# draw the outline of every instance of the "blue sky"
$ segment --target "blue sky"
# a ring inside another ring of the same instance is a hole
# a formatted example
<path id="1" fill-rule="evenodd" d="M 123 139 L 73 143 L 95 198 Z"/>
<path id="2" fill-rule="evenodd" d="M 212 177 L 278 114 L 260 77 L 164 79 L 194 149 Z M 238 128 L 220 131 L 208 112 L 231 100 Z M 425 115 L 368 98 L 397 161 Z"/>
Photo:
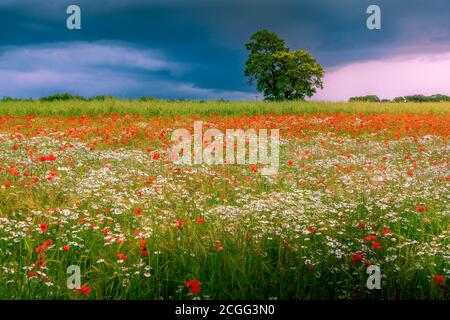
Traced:
<path id="1" fill-rule="evenodd" d="M 268 28 L 283 37 L 291 49 L 307 49 L 325 68 L 325 89 L 312 98 L 318 100 L 345 100 L 351 95 L 376 94 L 386 98 L 417 93 L 431 94 L 439 92 L 450 95 L 450 0 L 233 0 L 126 0 L 0 0 L 0 96 L 39 97 L 58 92 L 67 92 L 87 96 L 109 94 L 125 97 L 154 96 L 164 98 L 181 98 L 247 100 L 256 100 L 257 92 L 247 82 L 243 74 L 243 68 L 247 55 L 244 46 L 251 34 L 262 28 Z M 80 5 L 82 12 L 82 31 L 69 31 L 66 27 L 66 7 L 71 4 Z M 366 27 L 366 9 L 371 4 L 380 5 L 382 12 L 382 30 L 369 31 Z"/>

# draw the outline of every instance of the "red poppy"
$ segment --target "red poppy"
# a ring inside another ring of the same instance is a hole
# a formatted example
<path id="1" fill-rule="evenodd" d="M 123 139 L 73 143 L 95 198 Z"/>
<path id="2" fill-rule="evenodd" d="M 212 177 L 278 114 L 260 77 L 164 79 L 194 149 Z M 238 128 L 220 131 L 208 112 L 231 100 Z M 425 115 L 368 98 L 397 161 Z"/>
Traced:
<path id="1" fill-rule="evenodd" d="M 201 224 L 205 222 L 205 217 L 200 217 L 202 218 L 197 219 L 196 223 L 199 224 Z"/>
<path id="2" fill-rule="evenodd" d="M 426 211 L 425 210 L 425 206 L 423 205 L 417 205 L 416 207 L 417 211 L 422 212 Z"/>
<path id="3" fill-rule="evenodd" d="M 46 233 L 48 231 L 48 227 L 47 224 L 43 223 L 40 224 L 40 229 L 42 233 Z"/>
<path id="4" fill-rule="evenodd" d="M 47 156 L 47 160 L 50 161 L 55 161 L 56 160 L 56 156 L 52 154 L 51 154 Z"/>
<path id="5" fill-rule="evenodd" d="M 388 229 L 384 229 L 382 233 L 385 234 L 389 234 L 393 232 L 392 230 Z"/>
<path id="6" fill-rule="evenodd" d="M 372 235 L 370 236 L 365 237 L 365 240 L 369 242 L 376 241 L 377 237 Z"/>
<path id="7" fill-rule="evenodd" d="M 121 261 L 125 262 L 127 258 L 127 256 L 121 253 L 117 253 L 119 254 L 116 254 L 117 259 L 120 261 Z"/>
<path id="8" fill-rule="evenodd" d="M 160 157 L 161 156 L 157 153 L 156 152 L 153 156 L 153 160 L 158 160 Z"/>
<path id="9" fill-rule="evenodd" d="M 11 187 L 12 183 L 11 185 L 11 182 L 7 181 L 6 180 L 3 184 L 4 187 L 7 188 Z"/>
<path id="10" fill-rule="evenodd" d="M 378 242 L 373 242 L 372 244 L 372 248 L 377 249 L 383 248 L 382 247 L 382 245 Z"/>
<path id="11" fill-rule="evenodd" d="M 84 284 L 84 286 L 83 284 L 79 290 L 78 288 L 78 292 L 86 296 L 88 296 L 92 290 L 88 285 Z"/>
<path id="12" fill-rule="evenodd" d="M 218 251 L 223 249 L 223 245 L 219 242 L 215 244 L 216 251 L 217 249 Z"/>
<path id="13" fill-rule="evenodd" d="M 352 265 L 355 266 L 355 265 L 363 260 L 363 257 L 361 253 L 357 252 L 352 255 Z"/>
<path id="14" fill-rule="evenodd" d="M 135 209 L 133 212 L 134 215 L 141 215 L 142 213 L 142 209 Z"/>
<path id="15" fill-rule="evenodd" d="M 310 226 L 309 225 L 308 230 L 310 233 L 314 233 L 315 231 L 315 230 L 314 226 Z"/>
<path id="16" fill-rule="evenodd" d="M 182 219 L 181 219 L 180 218 L 177 222 L 177 227 L 181 229 L 182 227 L 183 229 L 184 223 Z"/>
<path id="17" fill-rule="evenodd" d="M 359 223 L 358 226 L 359 228 L 364 229 L 365 229 L 366 224 L 364 223 Z"/>
<path id="18" fill-rule="evenodd" d="M 63 246 L 63 251 L 69 251 L 70 250 L 70 246 L 66 245 Z"/>
<path id="19" fill-rule="evenodd" d="M 294 163 L 294 161 L 292 160 L 288 160 L 287 164 L 288 162 L 288 165 L 292 166 Z"/>
<path id="20" fill-rule="evenodd" d="M 434 282 L 439 284 L 444 283 L 445 279 L 443 275 L 434 275 L 433 278 Z"/>
<path id="21" fill-rule="evenodd" d="M 185 286 L 190 289 L 191 293 L 195 295 L 199 294 L 201 291 L 201 284 L 198 280 L 195 279 L 185 282 Z"/>

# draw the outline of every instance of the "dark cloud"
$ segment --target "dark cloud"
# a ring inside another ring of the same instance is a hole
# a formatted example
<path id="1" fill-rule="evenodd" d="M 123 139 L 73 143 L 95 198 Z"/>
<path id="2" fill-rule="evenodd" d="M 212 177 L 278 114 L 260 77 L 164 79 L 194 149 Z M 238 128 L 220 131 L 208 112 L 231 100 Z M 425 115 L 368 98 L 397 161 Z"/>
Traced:
<path id="1" fill-rule="evenodd" d="M 119 71 L 124 72 L 137 83 L 141 81 L 150 87 L 145 91 L 141 85 L 120 94 L 125 95 L 138 95 L 161 92 L 160 86 L 154 86 L 156 79 L 173 90 L 187 84 L 198 91 L 199 97 L 205 92 L 227 92 L 236 98 L 255 91 L 246 84 L 242 71 L 246 53 L 243 45 L 252 33 L 263 27 L 269 28 L 285 38 L 291 49 L 308 49 L 327 69 L 352 62 L 386 58 L 397 54 L 448 51 L 450 44 L 450 0 L 423 1 L 419 0 L 232 0 L 225 1 L 213 0 L 75 0 L 41 0 L 1 0 L 0 5 L 0 52 L 3 58 L 20 47 L 36 50 L 37 62 L 44 46 L 55 49 L 55 44 L 62 43 L 67 47 L 70 43 L 98 43 L 102 41 L 120 43 L 120 49 L 147 54 L 151 51 L 157 51 L 174 65 L 184 66 L 183 72 L 172 73 L 167 70 L 150 70 L 136 66 L 132 67 L 121 64 L 102 63 L 88 64 L 76 60 L 90 59 L 87 54 L 70 57 L 79 72 L 91 70 L 94 75 L 97 69 L 117 77 Z M 65 10 L 69 4 L 78 4 L 82 9 L 82 31 L 68 31 L 65 26 L 66 15 Z M 382 31 L 369 31 L 366 27 L 366 7 L 371 4 L 379 4 L 382 10 Z M 31 64 L 29 68 L 51 70 L 49 61 Z M 22 62 L 18 58 L 16 62 L 9 60 L 12 66 Z M 106 90 L 105 86 L 100 86 L 96 93 Z M 27 87 L 22 93 L 26 95 L 31 88 Z M 87 76 L 83 81 L 96 80 Z M 174 97 L 184 92 L 173 92 Z M 6 65 L 0 61 L 0 69 Z"/>

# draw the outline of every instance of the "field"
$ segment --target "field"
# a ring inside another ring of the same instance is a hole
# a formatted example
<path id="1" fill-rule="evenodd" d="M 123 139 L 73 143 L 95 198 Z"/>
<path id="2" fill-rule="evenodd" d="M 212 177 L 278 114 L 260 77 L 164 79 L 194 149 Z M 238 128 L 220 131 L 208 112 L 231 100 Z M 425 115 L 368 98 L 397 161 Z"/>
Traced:
<path id="1" fill-rule="evenodd" d="M 448 300 L 450 267 L 449 189 L 450 181 L 449 163 L 450 104 L 358 103 L 267 103 L 187 102 L 106 100 L 102 102 L 0 102 L 0 299 L 441 299 Z M 193 129 L 194 121 L 203 121 L 205 128 L 280 129 L 279 172 L 267 175 L 263 165 L 176 165 L 170 155 L 172 130 L 179 128 Z M 381 289 L 369 289 L 366 284 L 369 266 L 378 266 L 381 273 Z M 81 274 L 81 288 L 67 289 L 68 266 L 78 266 Z"/>

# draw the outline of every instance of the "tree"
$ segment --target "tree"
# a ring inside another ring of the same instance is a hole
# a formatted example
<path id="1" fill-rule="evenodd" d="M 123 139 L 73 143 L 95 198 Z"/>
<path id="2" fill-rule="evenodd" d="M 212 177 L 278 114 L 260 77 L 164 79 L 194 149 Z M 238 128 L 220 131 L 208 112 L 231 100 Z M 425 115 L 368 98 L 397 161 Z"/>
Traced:
<path id="1" fill-rule="evenodd" d="M 379 102 L 381 101 L 379 97 L 375 95 L 366 95 L 368 96 L 363 96 L 351 97 L 349 100 L 349 102 Z"/>
<path id="2" fill-rule="evenodd" d="M 251 36 L 250 42 L 246 44 L 246 48 L 249 52 L 249 57 L 246 63 L 244 73 L 249 79 L 250 84 L 256 81 L 257 90 L 263 93 L 265 100 L 279 101 L 284 100 L 303 100 L 307 97 L 311 97 L 316 92 L 316 88 L 323 88 L 322 78 L 323 76 L 323 68 L 306 50 L 299 50 L 292 52 L 285 46 L 285 42 L 274 33 L 264 29 L 257 32 Z"/>

